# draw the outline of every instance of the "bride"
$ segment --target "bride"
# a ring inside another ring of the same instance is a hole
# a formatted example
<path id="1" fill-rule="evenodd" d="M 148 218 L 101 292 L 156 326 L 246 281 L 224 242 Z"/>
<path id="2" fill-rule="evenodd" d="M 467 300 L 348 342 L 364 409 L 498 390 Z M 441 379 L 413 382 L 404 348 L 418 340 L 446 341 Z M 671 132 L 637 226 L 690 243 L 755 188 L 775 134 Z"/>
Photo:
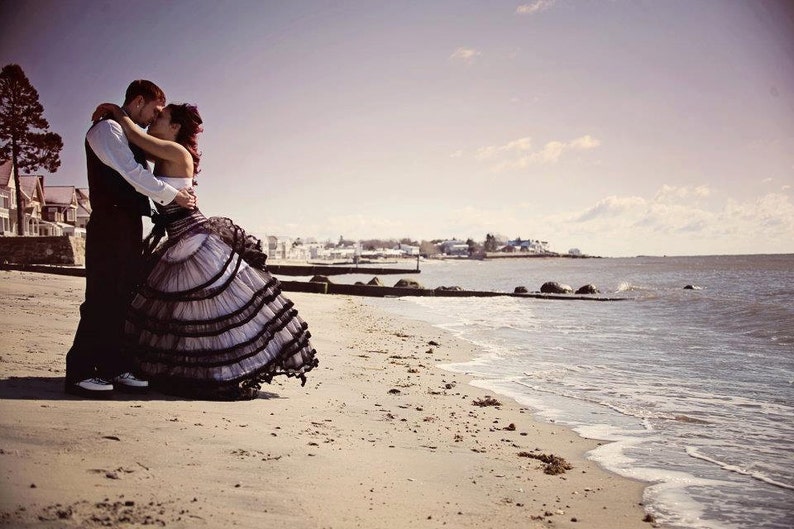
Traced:
<path id="1" fill-rule="evenodd" d="M 255 397 L 260 386 L 277 375 L 297 376 L 305 384 L 305 374 L 318 364 L 307 327 L 289 300 L 282 296 L 279 282 L 267 271 L 260 241 L 249 235 L 227 218 L 207 218 L 198 210 L 188 210 L 175 205 L 157 206 L 155 227 L 146 242 L 151 253 L 147 259 L 146 274 L 138 288 L 129 310 L 125 327 L 125 346 L 133 357 L 139 374 L 149 379 L 161 391 L 200 398 L 229 400 Z M 145 134 L 117 105 L 106 103 L 96 109 L 94 118 L 109 114 L 121 124 L 129 141 L 144 150 L 154 161 L 154 174 L 177 188 L 192 186 L 199 167 L 198 135 L 202 132 L 202 120 L 196 107 L 188 104 L 168 104 Z M 164 227 L 168 239 L 158 245 Z"/>

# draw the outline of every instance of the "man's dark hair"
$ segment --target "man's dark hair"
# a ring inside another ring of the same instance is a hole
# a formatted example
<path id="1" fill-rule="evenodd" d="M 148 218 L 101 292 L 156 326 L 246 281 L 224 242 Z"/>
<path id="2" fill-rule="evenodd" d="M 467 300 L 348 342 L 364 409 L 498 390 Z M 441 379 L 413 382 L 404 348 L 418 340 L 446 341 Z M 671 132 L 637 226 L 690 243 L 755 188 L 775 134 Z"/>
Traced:
<path id="1" fill-rule="evenodd" d="M 163 90 L 151 81 L 139 79 L 131 82 L 126 91 L 124 105 L 128 105 L 138 96 L 142 96 L 147 103 L 157 100 L 165 104 L 166 98 Z"/>

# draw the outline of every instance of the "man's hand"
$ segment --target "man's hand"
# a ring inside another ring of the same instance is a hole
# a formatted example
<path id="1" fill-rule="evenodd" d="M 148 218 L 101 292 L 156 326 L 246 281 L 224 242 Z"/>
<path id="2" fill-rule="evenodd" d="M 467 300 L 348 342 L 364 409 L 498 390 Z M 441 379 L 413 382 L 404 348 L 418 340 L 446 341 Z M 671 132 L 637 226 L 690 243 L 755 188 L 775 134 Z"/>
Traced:
<path id="1" fill-rule="evenodd" d="M 187 209 L 196 209 L 196 198 L 194 194 L 190 192 L 190 188 L 181 188 L 178 192 L 174 199 L 174 201 L 180 206 Z"/>
<path id="2" fill-rule="evenodd" d="M 98 121 L 105 118 L 110 117 L 118 121 L 124 116 L 123 110 L 117 105 L 110 103 L 103 103 L 98 105 L 92 115 L 92 122 L 96 123 Z"/>

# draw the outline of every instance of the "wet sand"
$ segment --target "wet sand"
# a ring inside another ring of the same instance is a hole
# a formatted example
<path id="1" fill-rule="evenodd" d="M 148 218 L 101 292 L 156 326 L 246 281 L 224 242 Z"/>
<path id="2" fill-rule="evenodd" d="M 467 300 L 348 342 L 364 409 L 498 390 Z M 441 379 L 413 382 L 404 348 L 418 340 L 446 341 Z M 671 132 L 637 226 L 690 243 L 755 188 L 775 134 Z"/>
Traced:
<path id="1" fill-rule="evenodd" d="M 500 527 L 509 528 L 569 527 L 614 529 L 651 527 L 640 504 L 643 485 L 604 471 L 584 455 L 597 444 L 559 426 L 541 422 L 516 403 L 469 385 L 467 377 L 441 370 L 435 365 L 470 359 L 475 347 L 431 326 L 387 315 L 353 297 L 288 293 L 309 325 L 320 362 L 303 388 L 296 379 L 279 380 L 263 388 L 258 399 L 241 402 L 188 401 L 152 392 L 144 396 L 117 395 L 112 401 L 88 401 L 63 394 L 64 362 L 77 324 L 84 279 L 23 272 L 0 272 L 0 518 L 0 527 L 130 527 L 148 525 L 181 528 L 207 527 L 374 528 Z M 545 473 L 544 455 L 564 459 L 571 468 L 559 474 Z"/>

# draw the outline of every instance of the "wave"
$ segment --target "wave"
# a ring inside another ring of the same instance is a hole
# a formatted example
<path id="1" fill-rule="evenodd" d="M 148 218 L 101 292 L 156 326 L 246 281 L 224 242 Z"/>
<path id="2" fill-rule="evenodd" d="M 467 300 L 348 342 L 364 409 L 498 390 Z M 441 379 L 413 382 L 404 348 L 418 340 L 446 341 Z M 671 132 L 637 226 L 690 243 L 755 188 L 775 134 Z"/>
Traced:
<path id="1" fill-rule="evenodd" d="M 649 290 L 649 289 L 641 286 L 632 284 L 629 282 L 621 282 L 616 289 L 616 292 L 623 292 L 640 291 Z"/>
<path id="2" fill-rule="evenodd" d="M 695 447 L 686 447 L 686 453 L 691 457 L 714 464 L 725 470 L 750 477 L 771 485 L 788 490 L 794 490 L 794 485 L 781 482 L 773 479 L 759 472 L 754 472 L 743 468 L 736 465 L 717 460 L 701 454 Z"/>

